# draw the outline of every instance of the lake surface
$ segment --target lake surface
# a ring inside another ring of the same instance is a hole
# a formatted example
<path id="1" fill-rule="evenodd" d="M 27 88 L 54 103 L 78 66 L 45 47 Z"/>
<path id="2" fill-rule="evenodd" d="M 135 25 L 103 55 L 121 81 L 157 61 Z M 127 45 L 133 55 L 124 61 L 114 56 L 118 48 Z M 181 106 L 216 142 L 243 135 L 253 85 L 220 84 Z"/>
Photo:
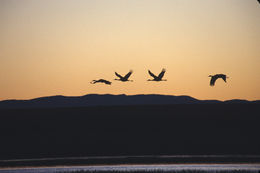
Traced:
<path id="1" fill-rule="evenodd" d="M 232 173 L 237 172 L 242 173 L 243 171 L 247 172 L 258 173 L 260 172 L 260 164 L 155 164 L 153 165 L 125 165 L 93 166 L 67 166 L 61 167 L 63 166 L 57 167 L 42 167 L 36 168 L 32 167 L 22 168 L 8 168 L 0 169 L 0 173 L 47 173 L 70 172 L 83 170 L 86 171 L 113 171 L 117 172 L 118 171 L 129 172 L 134 171 L 157 172 L 181 172 L 185 170 L 186 171 L 196 171 L 196 173 L 199 171 L 212 173 L 217 171 L 221 171 L 232 172 Z"/>

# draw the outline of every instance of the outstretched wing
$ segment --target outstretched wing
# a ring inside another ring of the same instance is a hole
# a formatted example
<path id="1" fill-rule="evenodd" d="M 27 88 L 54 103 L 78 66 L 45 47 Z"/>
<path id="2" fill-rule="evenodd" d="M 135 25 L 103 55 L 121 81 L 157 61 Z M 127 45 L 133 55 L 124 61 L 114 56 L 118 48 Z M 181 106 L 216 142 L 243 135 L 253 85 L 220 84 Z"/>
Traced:
<path id="1" fill-rule="evenodd" d="M 128 79 L 133 72 L 131 69 L 124 77 L 126 80 Z"/>
<path id="2" fill-rule="evenodd" d="M 217 78 L 216 76 L 212 76 L 210 82 L 210 86 L 214 86 L 215 84 L 215 80 L 216 82 Z"/>
<path id="3" fill-rule="evenodd" d="M 102 80 L 103 83 L 110 85 L 111 83 L 111 82 L 104 79 L 99 79 Z"/>
<path id="4" fill-rule="evenodd" d="M 108 85 L 111 85 L 112 82 L 102 79 L 102 82 Z"/>
<path id="5" fill-rule="evenodd" d="M 115 71 L 115 75 L 119 77 L 120 79 L 123 78 L 121 75 L 116 72 Z"/>
<path id="6" fill-rule="evenodd" d="M 226 75 L 221 75 L 220 77 L 226 82 Z"/>
<path id="7" fill-rule="evenodd" d="M 166 71 L 167 70 L 163 69 L 162 70 L 158 77 L 161 79 L 162 79 Z"/>
<path id="8" fill-rule="evenodd" d="M 157 76 L 155 76 L 149 69 L 148 72 L 153 78 L 157 78 Z"/>

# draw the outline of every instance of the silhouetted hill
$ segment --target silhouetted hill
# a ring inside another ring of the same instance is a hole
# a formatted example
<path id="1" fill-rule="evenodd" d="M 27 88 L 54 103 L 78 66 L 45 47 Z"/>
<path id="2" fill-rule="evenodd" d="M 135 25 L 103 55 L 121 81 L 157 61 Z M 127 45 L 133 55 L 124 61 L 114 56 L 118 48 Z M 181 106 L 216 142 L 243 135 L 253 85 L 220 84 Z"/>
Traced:
<path id="1" fill-rule="evenodd" d="M 0 101 L 0 108 L 45 108 L 64 107 L 68 107 L 103 106 L 127 105 L 148 105 L 179 104 L 205 104 L 226 103 L 260 103 L 259 101 L 235 100 L 228 100 L 223 102 L 216 100 L 199 100 L 189 96 L 184 96 L 162 95 L 154 95 L 156 94 L 148 95 L 114 95 L 106 94 L 104 95 L 92 94 L 82 96 L 74 97 L 61 96 L 61 95 L 46 97 L 42 97 L 29 100 L 10 100 Z"/>
<path id="2" fill-rule="evenodd" d="M 2 109 L 0 110 L 0 166 L 8 166 L 17 165 L 17 162 L 5 162 L 1 160 L 12 159 L 52 158 L 61 157 L 120 156 L 137 156 L 184 155 L 260 155 L 260 140 L 259 136 L 260 108 L 258 104 L 218 104 L 183 104 L 161 105 L 137 105 L 115 106 L 98 106 L 63 108 Z M 143 159 L 137 160 L 129 158 L 118 163 L 144 163 Z M 88 164 L 93 163 L 99 164 L 109 163 L 104 158 L 104 163 L 97 160 L 83 162 Z M 178 162 L 178 160 L 167 159 L 166 162 L 171 163 Z M 31 164 L 50 164 L 40 160 L 40 162 Z M 71 162 L 63 161 L 58 164 L 70 164 Z M 148 162 L 157 162 L 161 160 L 148 160 Z M 92 95 L 86 97 L 94 97 L 89 100 L 93 100 L 96 96 Z M 182 99 L 186 100 L 190 97 L 181 97 Z M 76 165 L 82 162 L 74 161 Z M 245 159 L 248 163 L 253 160 Z M 48 98 L 41 98 L 36 100 L 43 100 Z M 235 162 L 233 158 L 228 162 Z M 26 162 L 20 162 L 21 166 Z M 117 96 L 124 98 L 126 96 Z M 255 161 L 259 162 L 256 157 Z M 153 98 L 157 96 L 149 96 Z"/>
<path id="3" fill-rule="evenodd" d="M 167 155 L 260 155 L 260 141 L 259 134 L 260 110 L 259 101 L 233 100 L 224 101 L 212 100 L 200 100 L 187 96 L 149 95 L 103 95 L 91 94 L 78 97 L 55 96 L 38 98 L 30 100 L 9 100 L 0 102 L 0 167 L 18 165 L 25 166 L 51 164 L 48 161 L 33 162 L 13 161 L 19 159 L 68 157 L 141 156 L 150 155 L 154 156 Z M 129 158 L 125 160 L 116 160 L 112 163 L 141 163 L 161 162 L 163 160 L 139 160 Z M 94 164 L 111 163 L 105 159 L 101 160 L 85 160 L 85 164 Z M 181 160 L 167 159 L 164 163 L 175 163 Z M 54 162 L 52 164 L 71 164 L 72 162 Z M 226 162 L 234 162 L 233 157 Z M 259 163 L 259 158 L 252 161 Z M 75 165 L 83 162 L 74 161 Z M 247 163 L 253 160 L 245 159 Z M 14 108 L 27 108 L 25 109 L 12 109 Z M 11 158 L 10 162 L 4 161 Z M 189 161 L 184 159 L 182 161 Z"/>

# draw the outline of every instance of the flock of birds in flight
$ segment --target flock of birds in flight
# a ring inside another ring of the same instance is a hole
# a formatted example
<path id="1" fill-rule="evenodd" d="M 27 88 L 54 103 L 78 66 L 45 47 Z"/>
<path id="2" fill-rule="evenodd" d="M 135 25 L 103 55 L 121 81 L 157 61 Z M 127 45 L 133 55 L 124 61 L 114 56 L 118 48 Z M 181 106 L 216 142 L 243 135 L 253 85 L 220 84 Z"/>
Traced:
<path id="1" fill-rule="evenodd" d="M 153 79 L 149 79 L 146 81 L 158 81 L 156 82 L 163 81 L 168 81 L 165 79 L 163 79 L 163 77 L 166 71 L 167 70 L 163 69 L 162 70 L 159 75 L 156 75 L 149 70 L 148 71 L 149 75 L 154 78 Z M 224 74 L 216 74 L 214 75 L 209 75 L 210 78 L 211 76 L 210 85 L 210 86 L 214 86 L 217 79 L 222 78 L 225 83 L 227 78 L 229 78 Z M 124 77 L 116 72 L 115 71 L 115 75 L 119 78 L 117 78 L 113 80 L 117 80 L 122 82 L 126 82 L 129 81 L 133 82 L 133 80 L 129 80 L 129 78 L 133 72 L 131 69 Z M 109 85 L 110 85 L 113 83 L 109 81 L 104 79 L 100 79 L 98 80 L 93 80 L 90 82 L 91 84 L 102 83 Z"/>
<path id="2" fill-rule="evenodd" d="M 165 69 L 162 69 L 161 73 L 157 76 L 153 74 L 149 69 L 148 71 L 149 75 L 153 77 L 153 79 L 148 79 L 148 81 L 158 81 L 156 82 L 162 81 L 166 81 L 166 79 L 162 79 L 166 71 Z M 214 86 L 216 81 L 216 80 L 220 78 L 224 80 L 225 83 L 228 77 L 224 74 L 216 74 L 214 75 L 209 75 L 210 78 L 211 76 L 210 82 L 210 86 Z M 129 78 L 133 72 L 131 69 L 125 76 L 122 76 L 116 72 L 115 73 L 116 76 L 120 78 L 114 79 L 116 80 L 124 82 L 128 81 L 132 81 L 134 80 L 129 80 Z M 95 80 L 91 81 L 92 84 L 101 83 L 108 84 L 106 85 L 110 85 L 113 83 L 109 81 L 104 79 L 98 79 L 100 80 Z M 256 0 L 259 2 L 260 4 L 260 0 Z"/>

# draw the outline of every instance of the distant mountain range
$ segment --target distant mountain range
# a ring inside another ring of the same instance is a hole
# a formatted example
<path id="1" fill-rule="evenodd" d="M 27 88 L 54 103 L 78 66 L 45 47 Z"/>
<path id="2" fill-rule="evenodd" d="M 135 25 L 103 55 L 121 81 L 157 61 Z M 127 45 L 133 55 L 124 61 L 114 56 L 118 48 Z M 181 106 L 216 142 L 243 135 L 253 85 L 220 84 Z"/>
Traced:
<path id="1" fill-rule="evenodd" d="M 243 100 L 237 99 L 224 101 L 214 100 L 199 100 L 189 96 L 184 96 L 162 95 L 151 94 L 149 95 L 116 95 L 106 94 L 102 95 L 94 94 L 90 94 L 82 96 L 76 96 L 72 97 L 59 95 L 56 96 L 42 97 L 29 100 L 8 100 L 0 101 L 0 109 L 21 108 L 44 108 L 67 107 L 78 107 L 101 106 L 109 106 L 132 105 L 162 105 L 169 104 L 167 105 L 174 104 L 260 104 L 260 100 L 252 101 Z"/>

